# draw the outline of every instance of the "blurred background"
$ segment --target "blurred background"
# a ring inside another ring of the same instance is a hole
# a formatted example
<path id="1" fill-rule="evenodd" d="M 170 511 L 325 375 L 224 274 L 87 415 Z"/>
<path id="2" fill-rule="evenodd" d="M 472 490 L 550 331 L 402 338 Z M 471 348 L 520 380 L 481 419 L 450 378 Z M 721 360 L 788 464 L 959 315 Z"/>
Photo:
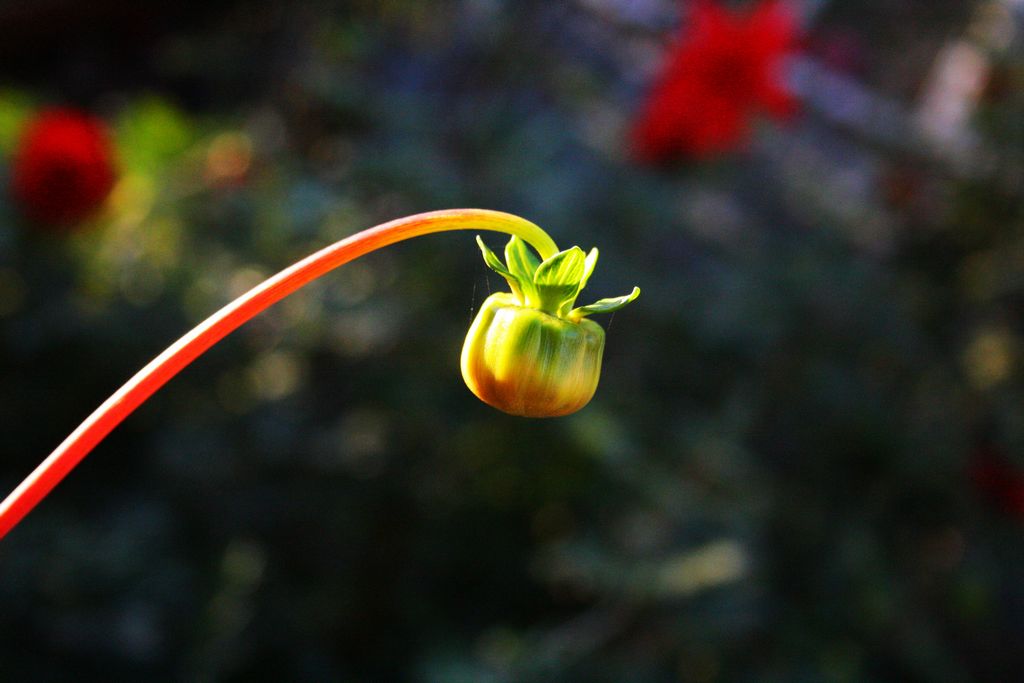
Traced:
<path id="1" fill-rule="evenodd" d="M 636 304 L 598 321 L 609 330 L 602 382 L 591 405 L 569 418 L 524 421 L 487 408 L 464 387 L 457 364 L 462 339 L 481 300 L 504 284 L 486 270 L 470 234 L 448 233 L 404 243 L 341 268 L 252 321 L 184 371 L 116 431 L 0 544 L 0 677 L 4 680 L 575 682 L 1024 681 L 1024 69 L 1021 0 L 704 1 L 648 0 L 395 0 L 141 3 L 38 0 L 0 3 L 0 484 L 6 493 L 123 381 L 197 322 L 265 277 L 326 244 L 383 221 L 426 210 L 470 205 L 515 212 L 545 227 L 561 245 L 600 246 L 602 259 L 582 302 L 644 288 Z"/>

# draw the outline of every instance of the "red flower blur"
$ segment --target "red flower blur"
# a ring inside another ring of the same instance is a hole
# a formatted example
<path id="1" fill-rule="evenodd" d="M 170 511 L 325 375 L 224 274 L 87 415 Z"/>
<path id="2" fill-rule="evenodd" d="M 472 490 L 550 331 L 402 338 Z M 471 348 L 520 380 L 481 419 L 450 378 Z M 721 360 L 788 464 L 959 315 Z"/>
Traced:
<path id="1" fill-rule="evenodd" d="M 796 102 L 783 85 L 782 61 L 795 50 L 798 30 L 795 19 L 780 0 L 759 0 L 756 6 L 742 14 L 725 9 L 713 0 L 695 0 L 688 24 L 670 52 L 660 75 L 655 82 L 631 131 L 633 157 L 642 162 L 663 162 L 675 157 L 705 158 L 734 150 L 746 141 L 752 116 L 763 113 L 778 119 L 786 119 L 796 111 Z"/>
<path id="2" fill-rule="evenodd" d="M 1007 516 L 1024 523 L 1024 471 L 1015 466 L 990 443 L 984 442 L 972 452 L 968 466 L 968 473 L 976 491 L 994 507 Z"/>
<path id="3" fill-rule="evenodd" d="M 12 175 L 12 194 L 27 218 L 35 223 L 56 229 L 70 229 L 91 216 L 100 208 L 113 187 L 116 177 L 113 148 L 105 125 L 98 119 L 70 109 L 50 109 L 39 114 L 26 127 L 14 156 Z"/>

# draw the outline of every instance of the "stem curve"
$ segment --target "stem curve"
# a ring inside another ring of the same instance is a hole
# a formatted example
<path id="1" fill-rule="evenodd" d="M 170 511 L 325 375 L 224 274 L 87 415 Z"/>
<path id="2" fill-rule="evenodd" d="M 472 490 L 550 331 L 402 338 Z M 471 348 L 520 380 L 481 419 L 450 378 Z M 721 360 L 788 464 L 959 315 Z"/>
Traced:
<path id="1" fill-rule="evenodd" d="M 335 268 L 375 250 L 411 238 L 437 232 L 460 230 L 490 230 L 518 236 L 533 246 L 544 260 L 558 252 L 557 246 L 539 226 L 512 214 L 482 209 L 452 209 L 423 213 L 394 220 L 352 235 L 318 251 L 269 278 L 219 310 L 174 343 L 133 376 L 90 415 L 0 504 L 0 539 L 4 536 L 30 511 L 114 428 L 176 374 L 228 334 L 265 309 Z"/>

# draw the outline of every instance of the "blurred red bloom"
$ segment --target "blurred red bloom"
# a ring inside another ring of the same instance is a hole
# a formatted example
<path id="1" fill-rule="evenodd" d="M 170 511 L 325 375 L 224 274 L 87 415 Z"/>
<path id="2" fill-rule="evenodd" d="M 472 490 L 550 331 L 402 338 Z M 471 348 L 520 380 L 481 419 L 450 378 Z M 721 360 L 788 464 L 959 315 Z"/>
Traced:
<path id="1" fill-rule="evenodd" d="M 1019 521 L 1024 521 L 1024 472 L 1012 465 L 1010 461 L 988 443 L 980 445 L 972 454 L 968 466 L 968 473 L 976 491 L 1002 513 Z"/>
<path id="2" fill-rule="evenodd" d="M 752 116 L 763 113 L 779 119 L 787 118 L 796 111 L 796 101 L 784 88 L 782 68 L 784 58 L 795 50 L 798 31 L 796 20 L 780 0 L 761 0 L 746 13 L 739 14 L 722 7 L 713 0 L 695 0 L 688 24 L 671 50 L 632 128 L 632 154 L 638 161 L 661 162 L 677 156 L 703 158 L 734 150 L 745 141 Z"/>
<path id="3" fill-rule="evenodd" d="M 70 109 L 51 109 L 40 113 L 26 127 L 14 156 L 12 174 L 12 193 L 28 219 L 36 223 L 55 228 L 71 228 L 96 212 L 110 193 L 116 178 L 113 148 L 105 125 L 98 119 Z"/>

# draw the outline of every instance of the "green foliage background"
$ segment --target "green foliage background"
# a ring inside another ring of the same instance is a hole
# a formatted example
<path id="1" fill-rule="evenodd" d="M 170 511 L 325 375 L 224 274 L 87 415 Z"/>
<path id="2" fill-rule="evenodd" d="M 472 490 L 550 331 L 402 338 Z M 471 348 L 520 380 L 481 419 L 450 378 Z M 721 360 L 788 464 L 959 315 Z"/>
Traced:
<path id="1" fill-rule="evenodd" d="M 0 547 L 0 680 L 587 681 L 1011 681 L 1024 669 L 1024 555 L 1020 515 L 971 486 L 971 463 L 981 447 L 1000 450 L 1011 469 L 1024 467 L 1020 363 L 1022 218 L 1020 59 L 1013 51 L 996 65 L 1004 88 L 984 101 L 977 128 L 994 155 L 983 173 L 964 176 L 920 153 L 866 142 L 812 107 L 789 128 L 761 127 L 749 151 L 706 164 L 649 170 L 629 161 L 622 137 L 674 10 L 662 6 L 639 33 L 582 3 L 391 0 L 384 2 L 245 4 L 121 10 L 115 2 L 64 15 L 64 3 L 0 17 L 4 54 L 23 57 L 0 69 L 0 151 L 8 160 L 23 121 L 44 103 L 77 103 L 101 113 L 114 128 L 123 178 L 98 224 L 66 238 L 32 229 L 5 196 L 0 205 L 0 483 L 8 491 L 121 382 L 199 320 L 266 276 L 330 242 L 390 218 L 433 209 L 472 205 L 516 212 L 544 226 L 561 245 L 600 246 L 602 259 L 587 289 L 596 298 L 643 287 L 641 299 L 609 319 L 604 375 L 592 405 L 574 416 L 545 422 L 511 418 L 478 402 L 460 382 L 457 355 L 476 306 L 500 281 L 485 270 L 470 234 L 445 234 L 404 243 L 343 268 L 253 321 L 185 371 L 105 441 Z M 821 14 L 812 36 L 858 31 L 871 50 L 858 80 L 898 98 L 907 96 L 886 69 L 904 56 L 870 40 L 881 24 L 923 16 L 922 46 L 965 26 L 954 4 L 903 2 Z M 61 54 L 30 39 L 61 20 Z M 828 183 L 837 177 L 866 187 L 855 202 Z"/>

